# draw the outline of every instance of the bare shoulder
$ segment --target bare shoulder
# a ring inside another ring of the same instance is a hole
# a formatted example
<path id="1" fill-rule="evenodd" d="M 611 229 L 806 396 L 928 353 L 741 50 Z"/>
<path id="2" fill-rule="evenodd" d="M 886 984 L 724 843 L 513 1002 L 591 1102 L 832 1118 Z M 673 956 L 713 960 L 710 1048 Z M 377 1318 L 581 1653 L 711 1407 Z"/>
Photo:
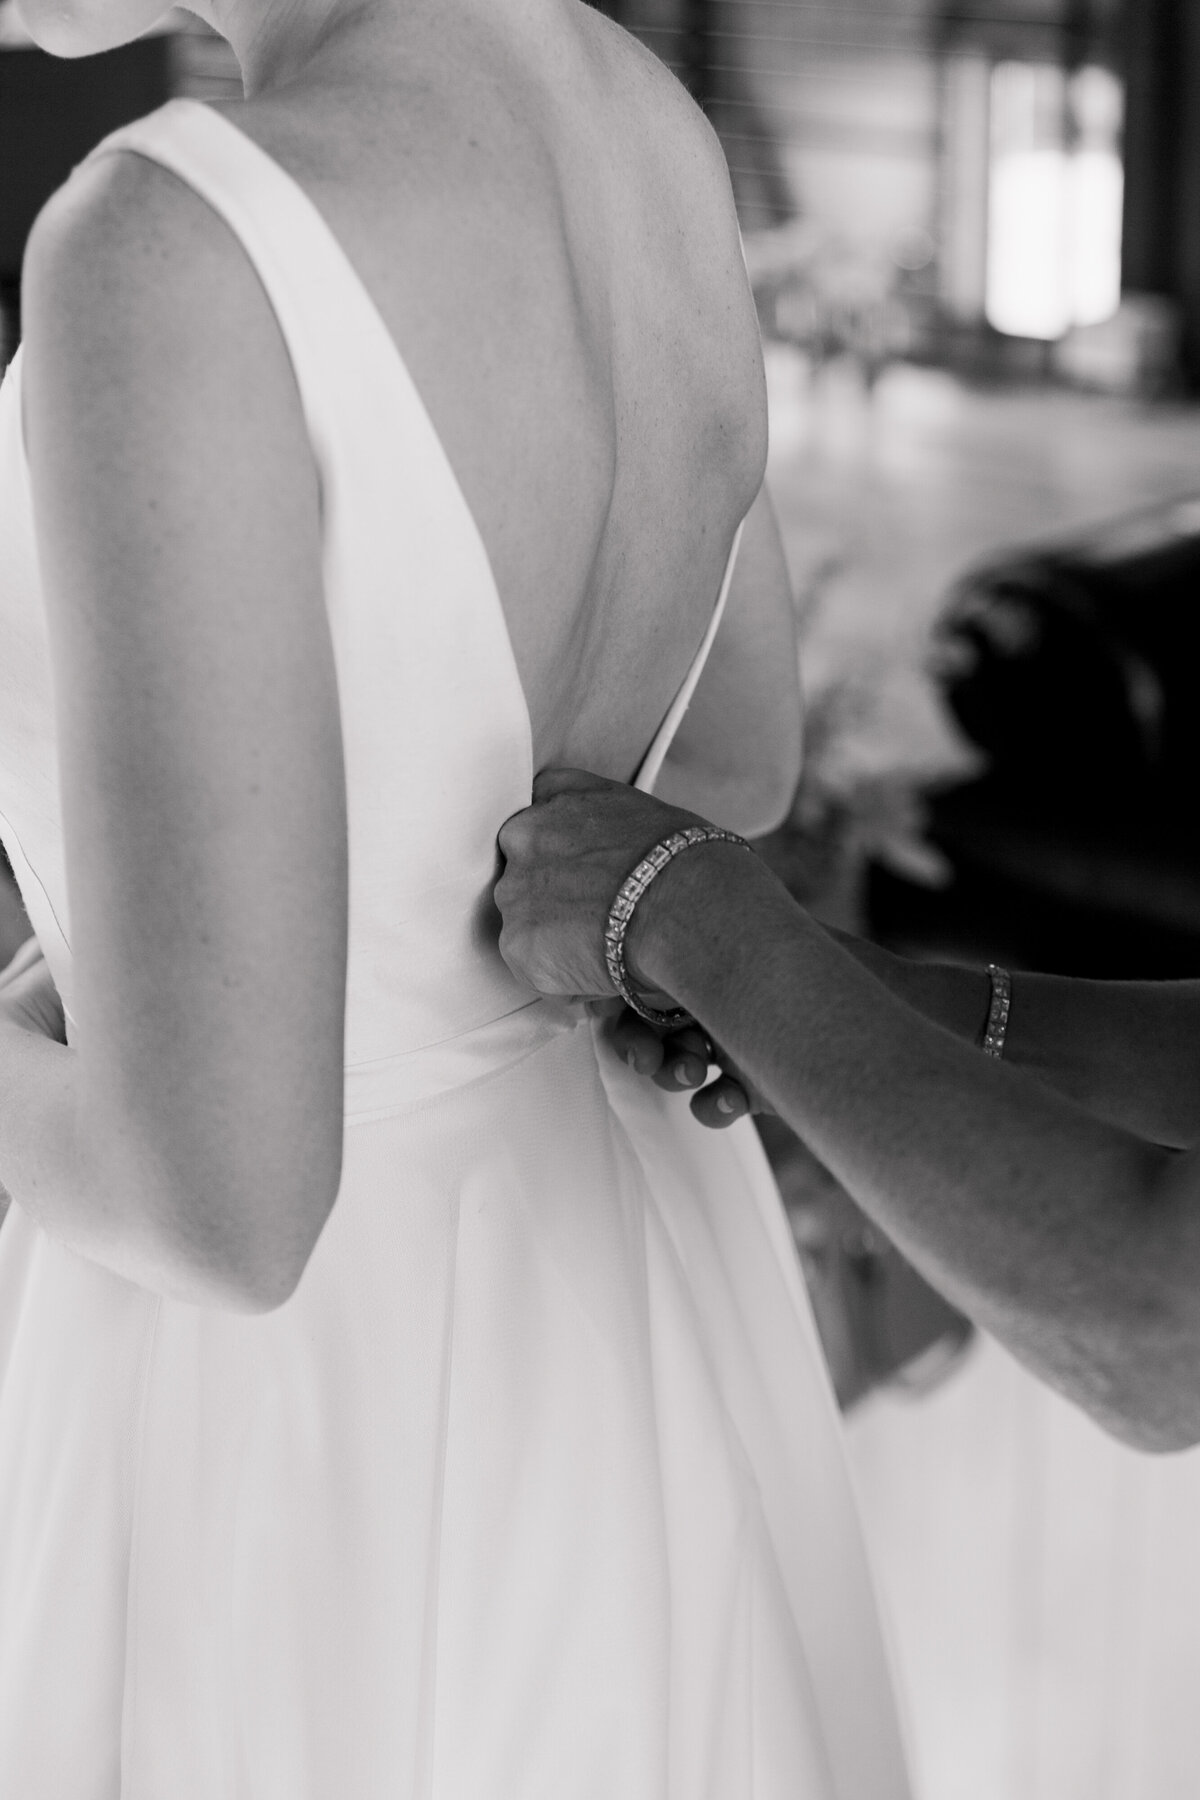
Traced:
<path id="1" fill-rule="evenodd" d="M 216 341 L 243 346 L 240 356 L 260 350 L 277 335 L 272 314 L 248 259 L 224 221 L 183 181 L 147 157 L 120 150 L 85 163 L 49 200 L 37 219 L 27 247 L 24 274 L 28 331 L 35 353 L 40 347 L 88 376 L 92 386 L 103 376 L 124 381 L 139 365 L 152 364 L 160 381 L 166 374 L 182 381 L 210 358 Z"/>
<path id="2" fill-rule="evenodd" d="M 597 68 L 606 66 L 613 91 L 624 99 L 631 124 L 653 137 L 667 154 L 677 158 L 703 186 L 709 186 L 728 198 L 729 188 L 727 170 L 719 139 L 699 107 L 667 65 L 635 36 L 590 8 L 587 16 Z"/>
<path id="3" fill-rule="evenodd" d="M 658 204 L 676 205 L 697 236 L 717 233 L 712 249 L 728 270 L 741 269 L 738 228 L 727 164 L 717 133 L 679 80 L 653 52 L 631 35 L 600 15 L 594 15 L 594 56 L 611 112 L 621 127 L 626 161 L 635 161 L 655 187 Z"/>
<path id="4" fill-rule="evenodd" d="M 246 572 L 254 570 L 257 620 L 268 630 L 301 594 L 316 593 L 320 525 L 317 478 L 295 377 L 281 330 L 250 261 L 225 223 L 185 184 L 148 159 L 122 151 L 90 161 L 53 197 L 37 222 L 26 261 L 24 426 L 47 576 L 47 607 L 51 618 L 86 617 L 150 626 L 164 655 L 174 647 L 181 665 L 196 649 L 183 640 L 204 621 L 217 630 L 239 605 Z M 270 484 L 246 480 L 248 469 L 271 468 Z"/>
<path id="5" fill-rule="evenodd" d="M 759 327 L 745 265 L 728 166 L 720 139 L 699 107 L 663 62 L 634 37 L 588 9 L 608 134 L 618 147 L 611 158 L 622 184 L 621 201 L 640 237 L 641 267 L 661 315 L 673 319 L 674 332 L 692 370 L 704 371 L 707 393 L 728 453 L 734 438 L 743 444 L 753 473 L 749 491 L 756 492 L 762 476 L 766 447 L 766 399 Z"/>
<path id="6" fill-rule="evenodd" d="M 157 162 L 132 150 L 115 150 L 88 158 L 46 202 L 33 227 L 27 253 L 36 261 L 84 252 L 93 255 L 102 253 L 116 233 L 118 253 L 145 248 L 160 240 L 180 209 L 179 203 L 189 193 L 186 185 Z"/>
<path id="7" fill-rule="evenodd" d="M 26 333 L 25 431 L 34 477 L 44 499 L 51 493 L 96 499 L 95 531 L 106 541 L 119 531 L 119 512 L 135 503 L 161 517 L 190 512 L 204 492 L 218 517 L 231 518 L 239 474 L 267 457 L 277 474 L 268 499 L 258 501 L 265 517 L 285 513 L 291 528 L 315 511 L 315 478 L 295 378 L 280 328 L 253 267 L 230 228 L 191 188 L 152 160 L 123 150 L 88 162 L 52 197 L 35 224 L 25 263 Z"/>

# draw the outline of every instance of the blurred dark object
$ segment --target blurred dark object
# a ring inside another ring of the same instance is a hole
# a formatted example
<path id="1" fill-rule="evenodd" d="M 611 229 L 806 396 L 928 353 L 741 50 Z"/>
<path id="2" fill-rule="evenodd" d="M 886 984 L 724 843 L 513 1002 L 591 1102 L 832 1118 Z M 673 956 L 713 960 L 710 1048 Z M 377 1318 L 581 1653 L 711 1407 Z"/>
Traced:
<path id="1" fill-rule="evenodd" d="M 15 278 L 8 280 L 0 279 L 0 373 L 1 375 L 15 353 L 20 338 L 20 284 Z"/>
<path id="2" fill-rule="evenodd" d="M 1191 0 L 1128 0 L 1120 9 L 1119 58 L 1127 92 L 1123 138 L 1124 210 L 1122 241 L 1122 291 L 1167 296 L 1177 305 L 1182 327 L 1183 373 L 1192 392 L 1200 390 L 1200 211 L 1195 203 L 1200 175 L 1200 114 L 1194 101 L 1200 76 L 1200 8 Z"/>
<path id="3" fill-rule="evenodd" d="M 780 1119 L 766 1115 L 755 1120 L 784 1199 L 837 1398 L 845 1409 L 882 1384 L 923 1394 L 954 1366 L 973 1337 L 973 1326 L 918 1275 L 884 1235 L 867 1220 L 836 1181 Z"/>
<path id="4" fill-rule="evenodd" d="M 24 246 L 35 217 L 52 192 L 66 180 L 74 166 L 112 130 L 155 109 L 170 96 L 171 40 L 159 34 L 101 54 L 78 60 L 55 58 L 30 45 L 0 49 L 0 282 L 10 311 L 14 308 Z"/>
<path id="5" fill-rule="evenodd" d="M 1200 974 L 1200 834 L 1196 826 L 1196 785 L 1200 772 L 1200 707 L 1195 693 L 1200 656 L 1200 498 L 1190 497 L 1117 521 L 1074 542 L 1010 556 L 969 574 L 954 595 L 941 635 L 943 681 L 950 709 L 989 762 L 983 776 L 934 801 L 932 834 L 957 871 L 949 906 L 975 914 L 975 928 L 1028 961 L 1064 972 L 1141 976 Z"/>
<path id="6" fill-rule="evenodd" d="M 1169 398 L 1182 392 L 1184 383 L 1181 360 L 1182 316 L 1178 304 L 1164 295 L 1124 293 L 1116 312 L 1103 321 L 1072 327 L 1051 349 L 1051 367 L 1059 377 L 1081 388 L 1147 400 Z"/>

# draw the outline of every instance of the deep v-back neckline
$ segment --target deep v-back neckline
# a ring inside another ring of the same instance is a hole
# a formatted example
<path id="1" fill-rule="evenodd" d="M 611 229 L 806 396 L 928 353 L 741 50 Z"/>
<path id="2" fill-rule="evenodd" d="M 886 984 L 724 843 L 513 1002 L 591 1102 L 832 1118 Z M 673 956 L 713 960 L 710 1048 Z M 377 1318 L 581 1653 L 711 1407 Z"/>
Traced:
<path id="1" fill-rule="evenodd" d="M 532 716 L 491 556 L 462 483 L 411 370 L 376 301 L 331 223 L 307 189 L 273 154 L 235 123 L 227 113 L 191 97 L 178 97 L 161 110 L 185 110 L 190 117 L 215 123 L 269 179 L 283 186 L 308 219 L 340 281 L 381 346 L 384 364 L 401 386 L 436 455 L 489 588 L 494 625 L 503 651 L 504 675 L 523 726 L 523 747 L 531 786 L 534 770 Z M 700 643 L 661 722 L 640 759 L 632 785 L 651 790 L 703 670 L 725 607 L 745 521 L 735 531 L 715 602 Z"/>
<path id="2" fill-rule="evenodd" d="M 383 363 L 403 390 L 415 416 L 419 418 L 454 496 L 456 508 L 483 570 L 505 656 L 505 673 L 523 720 L 527 759 L 532 782 L 533 764 L 532 720 L 490 554 L 461 482 L 404 355 L 385 322 L 378 305 L 338 235 L 316 201 L 300 181 L 274 155 L 240 127 L 225 112 L 194 99 L 182 96 L 167 105 L 187 109 L 191 116 L 215 122 L 274 183 L 282 184 L 307 216 L 312 229 L 325 248 L 327 263 L 338 271 L 339 279 L 382 348 Z"/>

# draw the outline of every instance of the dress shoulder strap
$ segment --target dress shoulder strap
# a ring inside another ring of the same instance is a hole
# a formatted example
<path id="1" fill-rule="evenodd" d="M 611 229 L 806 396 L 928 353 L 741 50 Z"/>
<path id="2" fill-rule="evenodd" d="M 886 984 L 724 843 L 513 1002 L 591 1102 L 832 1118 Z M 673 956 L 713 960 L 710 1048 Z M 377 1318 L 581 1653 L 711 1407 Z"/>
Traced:
<path id="1" fill-rule="evenodd" d="M 703 639 L 681 686 L 635 775 L 634 784 L 641 791 L 652 792 L 670 747 L 703 672 L 725 609 L 745 522 L 739 524 L 733 539 L 715 606 Z"/>

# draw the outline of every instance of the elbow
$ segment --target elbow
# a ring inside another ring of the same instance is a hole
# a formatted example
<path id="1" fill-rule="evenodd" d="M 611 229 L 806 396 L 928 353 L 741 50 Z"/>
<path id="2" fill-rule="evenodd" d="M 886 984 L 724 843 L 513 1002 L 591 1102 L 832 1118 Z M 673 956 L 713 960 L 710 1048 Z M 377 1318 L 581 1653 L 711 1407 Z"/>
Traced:
<path id="1" fill-rule="evenodd" d="M 1159 1396 L 1149 1405 L 1126 1399 L 1115 1405 L 1107 1403 L 1088 1408 L 1095 1422 L 1110 1435 L 1128 1447 L 1141 1453 L 1159 1456 L 1182 1453 L 1200 1445 L 1200 1422 L 1193 1405 L 1165 1408 Z"/>
<path id="2" fill-rule="evenodd" d="M 271 1228 L 267 1220 L 256 1230 L 228 1230 L 202 1273 L 204 1281 L 213 1285 L 215 1303 L 223 1310 L 261 1316 L 278 1310 L 291 1300 L 301 1283 L 337 1198 L 337 1185 L 306 1183 L 303 1190 L 293 1190 L 287 1215 Z M 238 1218 L 247 1216 L 239 1209 Z"/>
<path id="3" fill-rule="evenodd" d="M 1172 1454 L 1200 1446 L 1200 1247 L 1188 1191 L 1178 1189 L 1178 1172 L 1186 1166 L 1173 1153 L 1144 1145 L 1122 1151 L 1115 1187 L 1129 1202 L 1118 1215 L 1122 1228 L 1100 1261 L 1098 1279 L 1078 1284 L 1077 1297 L 1089 1296 L 1073 1330 L 1059 1330 L 1060 1369 L 1069 1376 L 1067 1385 L 1101 1427 L 1130 1447 L 1148 1454 Z"/>
<path id="4" fill-rule="evenodd" d="M 797 752 L 794 758 L 780 745 L 780 754 L 729 777 L 714 788 L 713 802 L 706 812 L 714 823 L 743 837 L 752 840 L 764 837 L 784 826 L 792 811 L 798 785 L 799 757 L 797 737 Z"/>
<path id="5" fill-rule="evenodd" d="M 318 1179 L 308 1170 L 303 1179 L 243 1185 L 224 1182 L 159 1183 L 155 1211 L 159 1224 L 145 1248 L 135 1278 L 168 1297 L 211 1310 L 259 1316 L 279 1310 L 293 1297 L 300 1285 L 337 1199 L 338 1178 Z"/>
<path id="6" fill-rule="evenodd" d="M 297 1292 L 320 1235 L 319 1231 L 287 1243 L 223 1246 L 202 1256 L 193 1256 L 183 1278 L 189 1291 L 186 1297 L 194 1303 L 220 1311 L 263 1316 L 281 1309 Z"/>
<path id="7" fill-rule="evenodd" d="M 722 760 L 710 760 L 708 744 L 698 748 L 678 741 L 666 759 L 655 787 L 656 796 L 665 803 L 693 812 L 715 824 L 749 839 L 764 837 L 787 821 L 795 802 L 801 767 L 801 726 L 798 706 L 793 712 L 765 722 L 751 739 L 730 747 Z"/>
<path id="8" fill-rule="evenodd" d="M 135 1092 L 132 1080 L 95 1084 L 82 1100 L 79 1123 L 82 1164 L 75 1185 L 94 1199 L 79 1247 L 151 1292 L 204 1309 L 255 1315 L 277 1311 L 295 1296 L 335 1205 L 342 1181 L 344 1120 L 340 1058 L 325 1084 L 277 1082 L 275 1094 L 263 1087 L 249 1096 L 227 1082 L 185 1107 L 176 1099 L 175 1086 L 144 1078 Z"/>
<path id="9" fill-rule="evenodd" d="M 798 708 L 774 734 L 773 753 L 769 761 L 763 762 L 755 772 L 748 797 L 750 815 L 739 832 L 745 837 L 754 838 L 765 836 L 782 828 L 788 821 L 796 804 L 802 769 L 802 733 L 800 712 Z"/>
<path id="10" fill-rule="evenodd" d="M 749 839 L 761 838 L 779 830 L 787 823 L 795 802 L 798 777 L 793 778 L 792 771 L 775 769 L 768 773 L 753 795 L 749 796 L 742 823 L 738 828 L 740 835 Z"/>
<path id="11" fill-rule="evenodd" d="M 1103 1350 L 1093 1355 L 1083 1403 L 1101 1428 L 1131 1448 L 1154 1456 L 1179 1453 L 1200 1446 L 1200 1318 L 1194 1305 L 1174 1303 L 1173 1297 L 1160 1296 L 1137 1317 L 1111 1322 Z"/>
<path id="12" fill-rule="evenodd" d="M 1200 1446 L 1200 1357 L 1193 1355 L 1188 1361 L 1186 1375 L 1178 1365 L 1163 1368 L 1150 1357 L 1136 1370 L 1125 1369 L 1102 1403 L 1090 1409 L 1097 1422 L 1113 1436 L 1131 1448 L 1147 1454 L 1164 1455 L 1180 1453 Z"/>
<path id="13" fill-rule="evenodd" d="M 218 1270 L 206 1269 L 202 1278 L 204 1286 L 204 1302 L 217 1310 L 251 1316 L 263 1316 L 280 1310 L 297 1292 L 311 1253 L 300 1256 L 277 1256 L 254 1261 L 240 1260 L 223 1266 Z"/>
<path id="14" fill-rule="evenodd" d="M 1137 1419 L 1114 1434 L 1130 1448 L 1145 1454 L 1160 1456 L 1182 1453 L 1196 1448 L 1200 1441 L 1200 1424 L 1188 1424 Z"/>

